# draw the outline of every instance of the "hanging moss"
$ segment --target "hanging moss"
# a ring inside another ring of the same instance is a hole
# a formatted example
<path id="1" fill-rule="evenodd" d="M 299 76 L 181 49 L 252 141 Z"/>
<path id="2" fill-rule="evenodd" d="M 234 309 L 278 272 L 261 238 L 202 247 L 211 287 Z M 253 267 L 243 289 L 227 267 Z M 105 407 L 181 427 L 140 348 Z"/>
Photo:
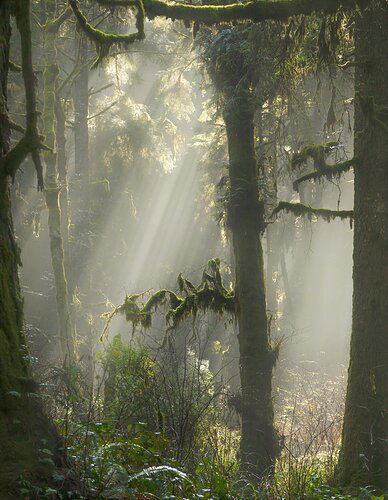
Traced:
<path id="1" fill-rule="evenodd" d="M 299 185 L 302 183 L 310 180 L 315 181 L 319 181 L 325 179 L 329 179 L 338 178 L 357 164 L 357 159 L 355 158 L 338 163 L 335 165 L 329 165 L 325 162 L 327 157 L 336 148 L 339 146 L 339 142 L 329 142 L 322 144 L 311 144 L 306 146 L 299 152 L 294 155 L 292 159 L 292 168 L 297 168 L 306 163 L 310 158 L 313 159 L 315 171 L 302 176 L 294 181 L 293 186 L 294 190 L 298 191 Z"/>
<path id="2" fill-rule="evenodd" d="M 309 206 L 299 203 L 292 203 L 281 201 L 273 211 L 271 215 L 276 216 L 279 212 L 284 211 L 287 213 L 290 213 L 298 217 L 301 216 L 305 216 L 311 221 L 313 217 L 318 217 L 323 219 L 328 222 L 338 218 L 344 220 L 349 220 L 352 227 L 352 221 L 354 216 L 353 211 L 339 210 L 333 210 L 318 208 L 313 208 Z"/>
<path id="3" fill-rule="evenodd" d="M 296 168 L 307 162 L 310 157 L 314 160 L 314 167 L 317 169 L 321 169 L 326 167 L 326 156 L 332 152 L 334 148 L 338 147 L 339 143 L 334 141 L 321 144 L 311 144 L 306 146 L 299 152 L 294 155 L 292 159 L 292 168 Z"/>
<path id="4" fill-rule="evenodd" d="M 137 8 L 136 24 L 137 32 L 126 35 L 121 34 L 107 33 L 92 26 L 81 11 L 79 5 L 78 0 L 68 0 L 71 8 L 76 18 L 79 25 L 84 32 L 96 45 L 98 57 L 93 66 L 94 67 L 97 65 L 108 55 L 110 47 L 115 44 L 127 46 L 138 40 L 145 39 L 144 26 L 145 12 L 143 2 L 142 0 L 136 0 L 130 4 Z"/>
<path id="5" fill-rule="evenodd" d="M 129 295 L 125 297 L 124 303 L 105 316 L 108 319 L 102 336 L 104 336 L 113 317 L 116 313 L 124 314 L 127 321 L 135 328 L 140 326 L 148 330 L 152 325 L 152 317 L 157 308 L 169 302 L 168 309 L 165 316 L 167 327 L 167 332 L 177 327 L 182 321 L 190 316 L 195 316 L 200 311 L 211 311 L 220 315 L 225 313 L 234 314 L 235 310 L 235 294 L 233 290 L 228 291 L 223 284 L 220 269 L 220 259 L 210 259 L 203 274 L 201 283 L 196 287 L 180 273 L 177 278 L 178 289 L 185 295 L 181 298 L 174 292 L 163 288 L 152 294 L 146 302 L 142 304 L 140 300 L 144 293 Z"/>
<path id="6" fill-rule="evenodd" d="M 180 291 L 180 292 L 184 292 L 188 293 L 193 292 L 196 290 L 195 286 L 187 279 L 183 277 L 182 273 L 179 273 L 177 280 L 178 287 Z"/>
<path id="7" fill-rule="evenodd" d="M 357 159 L 353 157 L 353 159 L 342 162 L 332 166 L 331 165 L 327 165 L 323 168 L 319 170 L 305 175 L 295 180 L 293 184 L 293 189 L 298 192 L 299 184 L 310 180 L 315 181 L 320 181 L 326 179 L 330 180 L 334 178 L 339 178 L 357 164 Z"/>
<path id="8" fill-rule="evenodd" d="M 193 21 L 209 25 L 228 22 L 250 20 L 254 22 L 261 22 L 267 20 L 285 20 L 292 16 L 303 14 L 307 15 L 315 12 L 323 12 L 327 14 L 337 12 L 340 6 L 353 9 L 357 5 L 366 4 L 367 0 L 334 0 L 281 0 L 276 1 L 260 0 L 241 4 L 237 3 L 226 5 L 191 5 L 175 3 L 168 3 L 158 0 L 145 0 L 144 6 L 147 17 L 151 19 L 161 16 L 173 20 Z M 111 7 L 136 6 L 136 2 L 132 0 L 96 0 L 102 5 Z"/>

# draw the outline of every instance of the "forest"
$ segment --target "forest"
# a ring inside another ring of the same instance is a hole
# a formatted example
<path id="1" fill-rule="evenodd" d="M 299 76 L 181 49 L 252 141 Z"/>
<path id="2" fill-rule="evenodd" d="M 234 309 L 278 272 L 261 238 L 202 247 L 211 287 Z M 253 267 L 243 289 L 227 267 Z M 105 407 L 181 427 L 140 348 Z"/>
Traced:
<path id="1" fill-rule="evenodd" d="M 388 0 L 0 0 L 0 499 L 269 499 L 388 499 Z"/>

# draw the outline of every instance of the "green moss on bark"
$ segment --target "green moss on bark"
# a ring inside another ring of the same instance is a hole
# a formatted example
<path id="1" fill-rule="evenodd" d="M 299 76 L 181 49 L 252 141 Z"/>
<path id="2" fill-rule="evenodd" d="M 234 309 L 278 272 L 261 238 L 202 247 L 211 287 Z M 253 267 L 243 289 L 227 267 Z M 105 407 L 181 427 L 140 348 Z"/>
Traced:
<path id="1" fill-rule="evenodd" d="M 272 215 L 275 216 L 279 213 L 283 211 L 290 213 L 296 216 L 296 217 L 305 216 L 311 221 L 313 217 L 316 218 L 321 218 L 327 222 L 337 219 L 348 220 L 352 221 L 354 216 L 353 211 L 343 210 L 333 210 L 318 208 L 313 208 L 309 206 L 305 205 L 301 203 L 291 203 L 282 201 L 279 202 L 277 207 L 273 210 Z"/>
<path id="2" fill-rule="evenodd" d="M 238 3 L 226 5 L 193 5 L 163 2 L 159 0 L 144 0 L 145 15 L 150 19 L 160 16 L 173 20 L 194 21 L 209 25 L 237 21 L 246 21 L 261 22 L 267 20 L 285 20 L 294 15 L 306 15 L 316 12 L 322 12 L 327 14 L 335 12 L 341 7 L 354 9 L 356 5 L 367 5 L 369 0 L 313 0 L 279 0 L 275 1 L 265 0 L 259 0 L 254 2 Z M 118 6 L 135 6 L 136 2 L 132 0 L 96 0 L 102 5 L 111 7 Z"/>

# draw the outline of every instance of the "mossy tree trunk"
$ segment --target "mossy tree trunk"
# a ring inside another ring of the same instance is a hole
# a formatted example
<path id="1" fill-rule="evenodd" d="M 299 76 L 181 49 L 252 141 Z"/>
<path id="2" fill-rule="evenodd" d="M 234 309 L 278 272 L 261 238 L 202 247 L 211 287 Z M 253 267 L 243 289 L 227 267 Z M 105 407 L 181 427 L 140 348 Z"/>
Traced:
<path id="1" fill-rule="evenodd" d="M 61 213 L 59 199 L 60 188 L 58 183 L 57 155 L 47 150 L 44 157 L 46 165 L 45 190 L 46 202 L 49 214 L 48 219 L 51 255 L 56 291 L 56 299 L 59 322 L 59 333 L 62 358 L 68 362 L 72 362 L 75 357 L 75 350 L 74 337 L 68 297 L 68 289 L 64 259 L 64 253 L 61 229 Z M 46 22 L 44 28 L 44 52 L 45 56 L 44 71 L 44 97 L 43 120 L 45 140 L 48 146 L 53 149 L 56 145 L 55 130 L 55 116 L 57 81 L 58 74 L 57 57 L 55 46 L 57 33 L 57 28 L 54 22 L 56 12 L 56 0 L 45 0 L 45 6 Z"/>
<path id="2" fill-rule="evenodd" d="M 66 147 L 66 117 L 63 102 L 60 95 L 57 95 L 55 105 L 56 129 L 56 139 L 58 182 L 60 187 L 59 198 L 59 204 L 61 216 L 61 232 L 63 240 L 64 262 L 66 277 L 68 277 L 71 273 L 70 252 L 69 243 L 69 228 L 70 224 L 69 213 L 69 201 L 68 178 L 67 166 Z M 71 298 L 69 293 L 69 307 L 71 307 Z"/>
<path id="3" fill-rule="evenodd" d="M 76 293 L 82 281 L 89 282 L 88 261 L 90 246 L 88 239 L 91 222 L 91 187 L 89 183 L 89 131 L 88 124 L 89 102 L 89 78 L 88 55 L 88 43 L 87 38 L 83 32 L 79 30 L 75 38 L 76 63 L 78 67 L 77 76 L 74 80 L 73 85 L 74 131 L 74 154 L 75 180 L 72 190 L 73 203 L 72 218 L 73 228 L 71 236 L 73 264 L 71 283 L 72 293 Z"/>
<path id="4" fill-rule="evenodd" d="M 207 50 L 208 70 L 213 83 L 219 94 L 222 112 L 226 128 L 229 158 L 229 195 L 227 220 L 231 231 L 234 258 L 236 301 L 236 313 L 238 328 L 239 360 L 242 398 L 240 407 L 242 424 L 241 431 L 240 456 L 242 465 L 248 473 L 252 473 L 255 477 L 270 474 L 275 458 L 275 434 L 273 422 L 272 378 L 276 355 L 270 344 L 266 306 L 263 249 L 261 239 L 265 229 L 264 216 L 264 201 L 260 199 L 259 192 L 258 163 L 255 152 L 254 101 L 250 68 L 244 56 L 244 50 L 246 41 L 244 33 L 237 29 L 221 31 Z"/>
<path id="5" fill-rule="evenodd" d="M 259 158 L 259 168 L 261 173 L 265 178 L 265 193 L 263 193 L 263 199 L 265 196 L 265 212 L 271 214 L 272 210 L 277 206 L 277 145 L 276 130 L 277 128 L 276 119 L 273 115 L 269 123 L 272 131 L 264 130 L 263 113 L 263 109 L 260 105 L 256 111 L 256 134 L 257 150 Z M 277 296 L 277 273 L 279 262 L 279 253 L 277 248 L 278 242 L 278 228 L 276 224 L 268 224 L 265 231 L 266 251 L 266 295 L 267 309 L 273 318 L 277 318 L 278 309 Z M 264 138 L 265 135 L 270 137 L 270 141 L 265 145 Z M 272 112 L 273 104 L 270 100 L 269 107 L 269 111 Z"/>
<path id="6" fill-rule="evenodd" d="M 87 180 L 89 175 L 89 131 L 88 127 L 89 95 L 89 78 L 88 55 L 88 40 L 86 36 L 82 31 L 77 31 L 76 38 L 77 63 L 80 68 L 74 81 L 73 101 L 74 109 L 74 141 L 75 163 L 75 173 L 82 178 Z"/>
<path id="7" fill-rule="evenodd" d="M 74 134 L 74 146 L 75 180 L 72 191 L 72 227 L 71 238 L 72 260 L 72 276 L 70 281 L 73 297 L 77 296 L 79 305 L 76 317 L 77 330 L 80 341 L 80 353 L 87 363 L 87 371 L 90 375 L 89 386 L 93 376 L 92 353 L 93 349 L 92 342 L 92 326 L 90 322 L 92 315 L 88 306 L 92 301 L 90 257 L 92 248 L 92 235 L 94 231 L 95 221 L 95 214 L 93 210 L 93 187 L 90 182 L 89 139 L 89 72 L 88 51 L 88 40 L 82 30 L 78 30 L 75 39 L 76 62 L 78 67 L 78 72 L 73 84 Z"/>
<path id="8" fill-rule="evenodd" d="M 253 112 L 251 108 L 249 91 L 245 88 L 238 97 L 238 106 L 234 105 L 227 106 L 223 113 L 227 131 L 229 158 L 230 197 L 228 220 L 231 228 L 235 262 L 237 308 L 236 312 L 239 330 L 240 370 L 242 394 L 242 407 L 241 461 L 249 470 L 260 475 L 270 471 L 275 456 L 272 395 L 272 374 L 274 363 L 274 355 L 269 345 L 265 292 L 263 252 L 260 235 L 264 230 L 264 204 L 259 202 L 257 168 L 254 146 L 254 135 Z"/>
<path id="9" fill-rule="evenodd" d="M 7 83 L 10 31 L 10 11 L 14 6 L 13 1 L 3 0 L 0 4 L 0 499 L 17 498 L 17 479 L 22 475 L 27 479 L 41 481 L 49 475 L 50 471 L 39 462 L 38 448 L 52 448 L 55 457 L 58 446 L 57 434 L 44 415 L 41 401 L 36 393 L 36 387 L 31 378 L 26 343 L 23 332 L 23 303 L 19 284 L 18 269 L 20 262 L 19 250 L 15 241 L 10 200 L 10 177 L 6 172 L 2 161 L 9 148 L 9 130 L 7 112 Z M 29 36 L 29 2 L 24 0 L 18 15 L 24 18 L 18 20 L 18 27 L 27 27 L 28 31 L 23 36 Z"/>
<path id="10" fill-rule="evenodd" d="M 376 1 L 365 11 L 357 17 L 356 26 L 355 111 L 355 155 L 360 161 L 355 167 L 354 234 L 354 266 L 353 319 L 350 352 L 350 360 L 343 432 L 343 440 L 339 464 L 340 480 L 344 483 L 371 484 L 388 492 L 388 272 L 388 49 L 388 11 L 386 2 Z"/>

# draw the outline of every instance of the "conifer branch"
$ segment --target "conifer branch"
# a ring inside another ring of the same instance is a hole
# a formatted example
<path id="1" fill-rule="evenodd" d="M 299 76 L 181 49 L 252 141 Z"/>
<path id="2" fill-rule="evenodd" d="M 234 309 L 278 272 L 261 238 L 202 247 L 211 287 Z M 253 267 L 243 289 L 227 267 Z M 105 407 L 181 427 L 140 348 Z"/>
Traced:
<path id="1" fill-rule="evenodd" d="M 273 211 L 271 215 L 274 216 L 283 211 L 295 215 L 296 217 L 305 216 L 311 221 L 313 217 L 321 218 L 327 222 L 331 221 L 338 218 L 343 220 L 350 219 L 351 226 L 354 216 L 354 212 L 351 210 L 333 210 L 318 208 L 314 208 L 310 206 L 305 205 L 301 203 L 293 203 L 281 201 Z"/>
<path id="2" fill-rule="evenodd" d="M 326 165 L 320 169 L 314 172 L 304 175 L 297 179 L 293 183 L 293 187 L 295 191 L 298 191 L 300 184 L 309 180 L 318 181 L 325 179 L 330 180 L 334 178 L 338 178 L 345 173 L 349 171 L 351 167 L 354 167 L 357 163 L 357 158 L 353 158 L 332 166 L 330 165 Z"/>

